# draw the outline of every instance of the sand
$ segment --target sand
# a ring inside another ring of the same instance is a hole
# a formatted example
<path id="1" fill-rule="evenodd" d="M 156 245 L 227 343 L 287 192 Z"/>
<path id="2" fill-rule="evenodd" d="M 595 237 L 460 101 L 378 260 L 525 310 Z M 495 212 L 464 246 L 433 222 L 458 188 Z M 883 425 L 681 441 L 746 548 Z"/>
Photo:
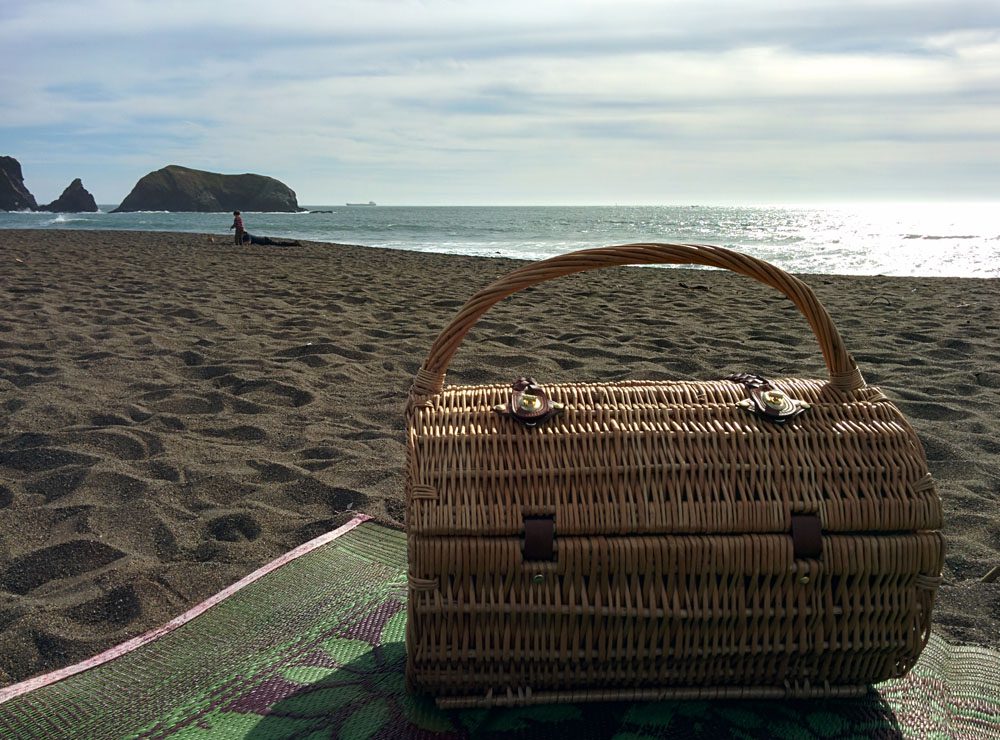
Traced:
<path id="1" fill-rule="evenodd" d="M 515 266 L 515 262 L 308 243 L 298 247 L 235 247 L 222 235 L 121 232 L 0 230 L 0 684 L 70 664 L 161 624 L 280 554 L 364 512 L 397 527 L 403 519 L 403 407 L 408 387 L 431 342 L 471 293 Z M 1000 642 L 1000 584 L 979 581 L 1000 559 L 1000 285 L 997 280 L 806 276 L 835 319 L 869 382 L 881 386 L 912 421 L 925 445 L 944 503 L 948 552 L 934 623 L 950 640 L 996 647 Z M 524 373 L 549 380 L 714 379 L 740 370 L 779 376 L 825 377 L 817 343 L 789 300 L 747 278 L 706 270 L 617 269 L 553 282 L 504 302 L 482 321 L 455 358 L 450 383 L 506 381 Z"/>

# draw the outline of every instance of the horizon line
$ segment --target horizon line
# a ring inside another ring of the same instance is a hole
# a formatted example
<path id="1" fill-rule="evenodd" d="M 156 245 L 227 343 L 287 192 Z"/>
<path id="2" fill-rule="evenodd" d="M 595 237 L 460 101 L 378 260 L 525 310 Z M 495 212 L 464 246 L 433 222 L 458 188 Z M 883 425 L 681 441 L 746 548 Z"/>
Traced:
<path id="1" fill-rule="evenodd" d="M 571 203 L 529 203 L 377 203 L 374 208 L 640 208 L 654 207 L 673 208 L 718 208 L 729 207 L 752 208 L 822 208 L 876 206 L 1000 206 L 1000 198 L 977 200 L 941 199 L 915 199 L 800 201 L 736 201 L 668 202 Z M 342 201 L 334 203 L 300 202 L 298 208 L 345 208 L 353 205 Z M 98 203 L 99 208 L 117 208 L 121 203 Z M 200 211 L 162 211 L 180 213 L 197 213 Z M 205 211 L 201 213 L 229 213 L 225 211 Z M 271 212 L 271 211 L 245 211 L 247 212 Z"/>

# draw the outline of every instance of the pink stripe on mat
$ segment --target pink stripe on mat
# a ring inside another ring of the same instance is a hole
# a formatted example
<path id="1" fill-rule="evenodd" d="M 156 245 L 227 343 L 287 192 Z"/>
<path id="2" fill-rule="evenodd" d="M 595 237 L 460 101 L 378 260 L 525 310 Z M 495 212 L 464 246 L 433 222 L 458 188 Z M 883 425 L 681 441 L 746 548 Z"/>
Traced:
<path id="1" fill-rule="evenodd" d="M 269 573 L 310 552 L 330 542 L 372 518 L 367 515 L 359 514 L 342 526 L 305 543 L 279 557 L 165 624 L 120 644 L 79 663 L 28 679 L 0 690 L 0 704 L 39 688 L 50 685 L 115 659 L 157 639 L 173 631 Z"/>

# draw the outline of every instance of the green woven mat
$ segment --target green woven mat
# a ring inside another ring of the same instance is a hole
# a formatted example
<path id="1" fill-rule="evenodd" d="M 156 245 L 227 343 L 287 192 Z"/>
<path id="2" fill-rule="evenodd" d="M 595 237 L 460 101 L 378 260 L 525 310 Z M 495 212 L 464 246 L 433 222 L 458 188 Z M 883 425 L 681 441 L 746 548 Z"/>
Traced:
<path id="1" fill-rule="evenodd" d="M 403 682 L 405 607 L 405 540 L 402 534 L 367 522 L 267 575 L 171 633 L 107 663 L 0 704 L 0 738 L 294 738 L 507 737 L 628 738 L 862 738 L 883 737 L 1000 738 L 1000 653 L 978 648 L 952 647 L 935 636 L 908 678 L 880 685 L 864 699 L 809 701 L 704 701 L 540 706 L 520 709 L 440 711 L 427 699 L 406 695 Z"/>

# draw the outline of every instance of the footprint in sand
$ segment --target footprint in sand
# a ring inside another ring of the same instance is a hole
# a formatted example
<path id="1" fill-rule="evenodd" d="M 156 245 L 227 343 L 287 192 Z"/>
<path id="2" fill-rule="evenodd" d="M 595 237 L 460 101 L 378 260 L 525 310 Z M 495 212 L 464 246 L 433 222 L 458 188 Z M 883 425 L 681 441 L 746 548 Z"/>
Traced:
<path id="1" fill-rule="evenodd" d="M 145 444 L 139 439 L 134 436 L 123 431 L 107 431 L 101 430 L 66 434 L 65 438 L 68 443 L 73 446 L 105 453 L 119 460 L 128 461 L 136 461 L 148 457 L 148 451 Z"/>
<path id="2" fill-rule="evenodd" d="M 207 436 L 241 442 L 260 441 L 265 440 L 267 436 L 266 432 L 259 427 L 247 425 L 241 425 L 236 427 L 226 428 L 213 428 L 201 430 L 201 433 Z"/>
<path id="3" fill-rule="evenodd" d="M 13 413 L 19 410 L 25 406 L 26 402 L 22 399 L 13 398 L 9 400 L 4 403 L 3 407 L 8 413 Z"/>
<path id="4" fill-rule="evenodd" d="M 150 401 L 153 408 L 162 413 L 185 415 L 195 415 L 216 414 L 223 410 L 224 404 L 217 394 L 213 397 L 209 397 L 181 394 L 173 395 L 172 393 L 160 400 L 153 398 L 143 398 L 147 401 Z"/>
<path id="5" fill-rule="evenodd" d="M 185 423 L 178 417 L 172 415 L 162 414 L 157 419 L 157 423 L 164 429 L 173 432 L 184 431 L 187 427 Z"/>
<path id="6" fill-rule="evenodd" d="M 291 484 L 286 487 L 285 491 L 293 501 L 302 504 L 324 504 L 335 512 L 355 510 L 368 504 L 368 496 L 358 491 L 350 489 L 330 486 L 312 478 L 307 478 Z"/>
<path id="7" fill-rule="evenodd" d="M 278 327 L 286 329 L 314 329 L 318 323 L 315 319 L 299 318 L 290 319 L 284 320 L 278 323 Z"/>
<path id="8" fill-rule="evenodd" d="M 204 357 L 199 353 L 192 351 L 182 351 L 176 355 L 183 361 L 186 366 L 195 366 L 202 365 L 204 361 Z"/>
<path id="9" fill-rule="evenodd" d="M 171 482 L 180 482 L 182 477 L 180 469 L 175 465 L 159 460 L 154 460 L 147 463 L 145 467 L 145 471 L 148 476 L 153 479 Z"/>
<path id="10" fill-rule="evenodd" d="M 153 413 L 141 406 L 131 405 L 126 410 L 130 418 L 134 421 L 140 423 L 152 418 Z"/>
<path id="11" fill-rule="evenodd" d="M 137 500 L 144 496 L 149 488 L 149 483 L 143 480 L 125 474 L 108 471 L 90 472 L 83 486 L 96 501 L 118 503 Z"/>
<path id="12" fill-rule="evenodd" d="M 0 379 L 6 380 L 18 388 L 24 388 L 45 382 L 60 372 L 58 368 L 43 365 L 37 366 L 29 366 L 16 363 L 6 364 L 7 373 L 0 375 Z"/>
<path id="13" fill-rule="evenodd" d="M 142 612 L 142 605 L 138 594 L 133 586 L 125 585 L 114 589 L 100 596 L 63 611 L 66 616 L 78 623 L 89 626 L 103 626 L 110 631 L 121 629 L 139 618 Z"/>
<path id="14" fill-rule="evenodd" d="M 69 578 L 101 568 L 125 556 L 125 552 L 95 540 L 79 539 L 43 548 L 13 559 L 0 575 L 0 588 L 23 595 L 53 580 Z"/>
<path id="15" fill-rule="evenodd" d="M 327 460 L 335 458 L 339 452 L 335 449 L 328 446 L 318 446 L 316 447 L 300 450 L 298 454 L 300 458 L 307 459 L 316 459 Z"/>
<path id="16" fill-rule="evenodd" d="M 163 519 L 157 518 L 156 522 L 149 530 L 155 550 L 161 560 L 171 560 L 176 557 L 178 550 L 177 540 L 174 533 Z"/>
<path id="17" fill-rule="evenodd" d="M 979 385 L 983 387 L 995 389 L 1000 389 L 1000 373 L 990 372 L 978 372 L 974 374 L 975 382 Z"/>
<path id="18" fill-rule="evenodd" d="M 902 401 L 899 405 L 906 416 L 911 417 L 936 421 L 955 421 L 968 418 L 973 415 L 965 410 L 932 402 Z"/>
<path id="19" fill-rule="evenodd" d="M 230 407 L 233 413 L 248 415 L 254 415 L 267 413 L 268 409 L 264 406 L 260 404 L 233 396 L 226 395 L 225 400 L 226 404 Z"/>
<path id="20" fill-rule="evenodd" d="M 232 389 L 233 394 L 240 397 L 247 396 L 258 402 L 270 405 L 300 407 L 311 403 L 314 399 L 313 394 L 302 389 L 272 380 L 255 380 L 240 383 Z"/>
<path id="21" fill-rule="evenodd" d="M 336 347 L 331 343 L 323 342 L 315 343 L 311 342 L 306 344 L 286 349 L 281 351 L 276 354 L 277 357 L 290 358 L 299 358 L 312 355 L 328 354 L 335 351 Z"/>
<path id="22" fill-rule="evenodd" d="M 939 341 L 939 344 L 943 347 L 955 353 L 963 355 L 971 354 L 973 350 L 973 345 L 964 340 L 953 338 Z"/>
<path id="23" fill-rule="evenodd" d="M 14 494 L 12 490 L 6 486 L 0 484 L 0 509 L 4 509 L 10 507 L 14 500 Z"/>
<path id="24" fill-rule="evenodd" d="M 337 528 L 344 520 L 335 518 L 321 518 L 295 528 L 296 541 L 306 542 L 329 532 Z"/>
<path id="25" fill-rule="evenodd" d="M 319 471 L 330 467 L 334 463 L 332 462 L 340 453 L 331 447 L 322 446 L 301 450 L 297 454 L 302 461 L 299 466 L 311 471 Z"/>
<path id="26" fill-rule="evenodd" d="M 253 460 L 248 462 L 249 465 L 258 471 L 260 481 L 267 483 L 280 483 L 289 482 L 303 477 L 302 473 L 298 472 L 287 466 L 277 463 L 264 460 L 258 461 Z"/>
<path id="27" fill-rule="evenodd" d="M 0 450 L 0 467 L 5 467 L 24 472 L 42 472 L 69 465 L 95 465 L 100 459 L 93 456 L 53 447 L 37 447 L 33 448 L 4 451 Z"/>
<path id="28" fill-rule="evenodd" d="M 91 534 L 93 530 L 90 526 L 89 521 L 90 516 L 95 510 L 94 505 L 85 504 L 81 505 L 59 506 L 47 509 L 50 519 L 50 524 L 68 524 L 71 528 L 59 528 L 63 531 L 70 531 L 76 534 Z"/>
<path id="29" fill-rule="evenodd" d="M 330 363 L 325 360 L 321 357 L 317 355 L 306 355 L 295 359 L 299 362 L 312 368 L 318 368 L 327 367 Z"/>
<path id="30" fill-rule="evenodd" d="M 191 320 L 196 320 L 202 318 L 202 315 L 198 312 L 189 308 L 182 308 L 171 311 L 165 313 L 166 316 L 174 317 Z"/>
<path id="31" fill-rule="evenodd" d="M 138 429 L 132 428 L 129 433 L 133 436 L 141 440 L 145 447 L 146 451 L 146 457 L 153 457 L 159 455 L 165 451 L 165 447 L 161 435 L 149 431 L 145 429 Z"/>
<path id="32" fill-rule="evenodd" d="M 214 539 L 229 542 L 252 541 L 258 538 L 261 532 L 261 527 L 254 517 L 244 513 L 237 513 L 219 516 L 209 521 L 207 527 L 208 532 Z"/>
<path id="33" fill-rule="evenodd" d="M 379 427 L 349 432 L 345 432 L 340 435 L 340 439 L 351 441 L 368 441 L 393 438 L 391 432 Z"/>
<path id="34" fill-rule="evenodd" d="M 961 447 L 937 437 L 931 436 L 922 436 L 921 439 L 928 461 L 955 461 L 964 459 L 965 451 Z"/>
<path id="35" fill-rule="evenodd" d="M 98 413 L 91 417 L 91 425 L 100 427 L 115 426 L 127 426 L 132 423 L 129 419 L 115 414 Z"/>
<path id="36" fill-rule="evenodd" d="M 316 342 L 287 349 L 278 353 L 278 357 L 296 358 L 301 359 L 320 355 L 333 354 L 351 360 L 358 361 L 370 359 L 370 352 L 362 350 L 360 351 L 340 346 L 331 342 Z"/>
<path id="37" fill-rule="evenodd" d="M 991 436 L 984 436 L 976 439 L 976 445 L 985 452 L 992 455 L 1000 455 L 1000 440 L 996 440 Z"/>
<path id="38" fill-rule="evenodd" d="M 902 332 L 897 335 L 900 339 L 906 340 L 908 342 L 921 343 L 925 344 L 934 342 L 935 340 L 933 337 L 926 334 L 915 332 L 911 332 Z"/>
<path id="39" fill-rule="evenodd" d="M 410 331 L 405 331 L 401 329 L 397 331 L 391 331 L 383 329 L 373 328 L 367 331 L 367 336 L 379 339 L 412 339 L 416 334 Z"/>
<path id="40" fill-rule="evenodd" d="M 562 370 L 574 370 L 582 367 L 584 363 L 577 360 L 560 357 L 556 357 L 555 361 Z"/>
<path id="41" fill-rule="evenodd" d="M 236 370 L 234 367 L 225 365 L 216 365 L 201 365 L 191 366 L 185 373 L 196 380 L 211 380 L 233 374 Z M 224 386 L 224 383 L 219 384 Z"/>
<path id="42" fill-rule="evenodd" d="M 43 496 L 47 503 L 66 497 L 76 491 L 86 481 L 90 469 L 83 467 L 68 467 L 24 484 L 25 492 Z"/>

